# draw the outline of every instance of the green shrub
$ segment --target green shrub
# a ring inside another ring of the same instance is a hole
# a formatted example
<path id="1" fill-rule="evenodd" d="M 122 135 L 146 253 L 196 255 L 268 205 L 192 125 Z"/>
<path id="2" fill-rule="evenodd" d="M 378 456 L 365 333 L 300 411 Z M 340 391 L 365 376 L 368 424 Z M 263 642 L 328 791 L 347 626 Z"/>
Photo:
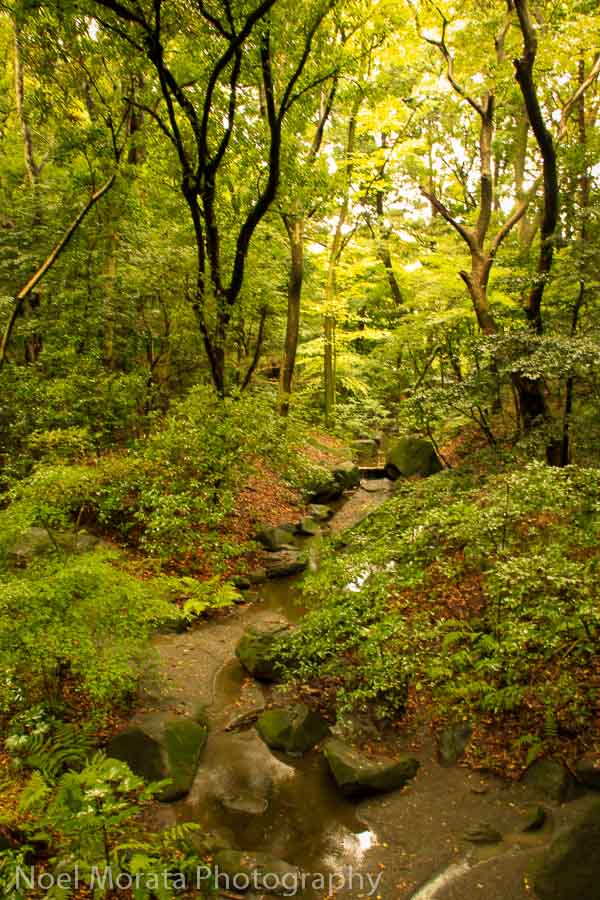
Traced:
<path id="1" fill-rule="evenodd" d="M 173 618 L 175 610 L 149 583 L 137 580 L 114 566 L 114 556 L 103 551 L 71 556 L 56 554 L 46 556 L 20 573 L 0 575 L 0 708 L 6 713 L 41 700 L 57 704 L 65 700 L 65 687 L 84 692 L 92 701 L 96 711 L 103 711 L 127 699 L 136 688 L 140 676 L 147 662 L 147 639 L 158 623 Z"/>

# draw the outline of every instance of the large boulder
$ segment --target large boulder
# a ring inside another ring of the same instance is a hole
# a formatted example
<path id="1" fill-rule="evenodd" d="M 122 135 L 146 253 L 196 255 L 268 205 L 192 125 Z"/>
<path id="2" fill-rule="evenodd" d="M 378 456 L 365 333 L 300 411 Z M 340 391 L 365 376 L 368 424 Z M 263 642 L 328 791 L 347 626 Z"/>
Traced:
<path id="1" fill-rule="evenodd" d="M 108 757 L 119 760 L 127 764 L 133 773 L 142 778 L 147 782 L 153 782 L 162 780 L 168 777 L 161 743 L 145 731 L 137 727 L 130 727 L 113 737 L 108 743 L 105 749 Z"/>
<path id="2" fill-rule="evenodd" d="M 361 478 L 359 467 L 353 461 L 342 461 L 334 466 L 331 471 L 323 470 L 322 474 L 313 484 L 310 491 L 310 500 L 317 505 L 321 505 L 339 498 L 345 490 L 349 490 L 359 486 Z"/>
<path id="3" fill-rule="evenodd" d="M 537 795 L 554 803 L 562 803 L 571 798 L 575 787 L 574 780 L 567 769 L 559 761 L 548 759 L 537 759 L 523 775 L 523 781 L 534 790 Z"/>
<path id="4" fill-rule="evenodd" d="M 7 552 L 7 562 L 13 568 L 24 568 L 37 557 L 54 550 L 58 549 L 64 552 L 73 553 L 84 552 L 94 548 L 100 543 L 99 539 L 85 532 L 51 532 L 41 527 L 32 527 L 24 531 Z"/>
<path id="5" fill-rule="evenodd" d="M 288 709 L 274 709 L 264 712 L 258 720 L 257 727 L 258 733 L 266 744 L 272 749 L 279 750 L 294 756 L 300 756 L 311 749 L 329 734 L 329 727 L 322 717 L 303 704 L 297 704 Z"/>
<path id="6" fill-rule="evenodd" d="M 266 575 L 268 579 L 272 579 L 286 577 L 298 574 L 305 570 L 308 565 L 308 558 L 306 553 L 294 550 L 278 550 L 280 551 L 270 553 L 265 560 L 265 565 Z"/>
<path id="7" fill-rule="evenodd" d="M 328 506 L 315 503 L 308 506 L 308 513 L 313 520 L 320 522 L 328 521 L 333 515 L 333 510 Z"/>
<path id="8" fill-rule="evenodd" d="M 214 855 L 213 873 L 217 890 L 225 890 L 229 896 L 251 890 L 258 893 L 264 892 L 290 896 L 297 893 L 301 880 L 301 870 L 287 862 L 261 852 L 230 850 L 221 850 Z"/>
<path id="9" fill-rule="evenodd" d="M 600 802 L 595 802 L 577 823 L 556 836 L 544 854 L 533 878 L 533 883 L 536 894 L 541 900 L 597 900 L 599 895 L 600 873 Z"/>
<path id="10" fill-rule="evenodd" d="M 295 525 L 282 525 L 278 526 L 262 526 L 257 533 L 256 538 L 259 543 L 268 551 L 276 551 L 287 548 L 291 545 L 293 545 L 295 528 Z"/>
<path id="11" fill-rule="evenodd" d="M 361 478 L 360 469 L 353 461 L 345 461 L 336 465 L 333 470 L 333 476 L 336 481 L 341 484 L 343 490 L 347 490 L 355 488 L 359 486 Z"/>
<path id="12" fill-rule="evenodd" d="M 600 790 L 600 760 L 596 756 L 586 755 L 576 761 L 574 769 L 575 775 L 578 781 L 585 787 L 591 790 Z"/>
<path id="13" fill-rule="evenodd" d="M 306 516 L 301 519 L 297 526 L 297 533 L 304 536 L 315 536 L 321 533 L 321 527 L 318 521 L 309 516 Z"/>
<path id="14" fill-rule="evenodd" d="M 167 802 L 182 798 L 189 792 L 198 768 L 200 757 L 208 736 L 208 727 L 205 720 L 178 718 L 154 725 L 147 730 L 139 727 L 127 728 L 110 740 L 105 750 L 109 757 L 125 762 L 134 773 L 148 782 L 167 780 L 171 782 L 158 795 L 159 800 Z"/>
<path id="15" fill-rule="evenodd" d="M 416 775 L 420 764 L 414 757 L 404 756 L 394 759 L 381 759 L 375 760 L 361 755 L 336 738 L 331 738 L 325 744 L 324 755 L 333 776 L 342 793 L 348 796 L 358 796 L 391 791 L 401 788 Z"/>
<path id="16" fill-rule="evenodd" d="M 171 783 L 161 792 L 159 799 L 166 801 L 172 801 L 185 797 L 190 790 L 197 771 L 201 753 L 206 743 L 208 735 L 208 729 L 207 724 L 183 718 L 168 722 L 165 726 L 163 734 L 163 747 L 166 752 L 168 777 Z"/>
<path id="17" fill-rule="evenodd" d="M 385 472 L 388 478 L 395 480 L 401 476 L 406 477 L 416 475 L 429 476 L 441 471 L 442 466 L 432 443 L 428 440 L 422 438 L 410 436 L 401 438 L 389 447 L 386 455 Z"/>
<path id="18" fill-rule="evenodd" d="M 274 625 L 250 626 L 242 636 L 236 646 L 235 653 L 243 667 L 256 679 L 264 681 L 277 681 L 277 664 L 276 655 L 277 645 L 288 629 L 287 625 L 277 624 Z"/>

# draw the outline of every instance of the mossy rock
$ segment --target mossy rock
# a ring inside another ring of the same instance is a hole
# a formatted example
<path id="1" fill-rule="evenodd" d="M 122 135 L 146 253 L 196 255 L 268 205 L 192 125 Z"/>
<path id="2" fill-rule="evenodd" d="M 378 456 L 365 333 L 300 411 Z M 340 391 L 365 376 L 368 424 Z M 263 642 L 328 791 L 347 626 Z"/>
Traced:
<path id="1" fill-rule="evenodd" d="M 206 743 L 208 735 L 208 729 L 206 725 L 189 719 L 179 719 L 165 724 L 163 736 L 163 745 L 167 758 L 168 776 L 171 783 L 159 794 L 159 799 L 165 802 L 173 801 L 186 796 L 192 785 L 197 771 L 201 753 Z"/>
<path id="2" fill-rule="evenodd" d="M 337 499 L 341 496 L 344 490 L 344 486 L 341 480 L 336 479 L 331 471 L 324 470 L 311 483 L 308 490 L 310 500 L 316 505 L 321 505 Z"/>
<path id="3" fill-rule="evenodd" d="M 286 549 L 271 553 L 265 561 L 267 577 L 269 579 L 281 578 L 299 574 L 307 568 L 308 564 L 308 557 L 306 553 L 295 550 L 284 550 Z"/>
<path id="4" fill-rule="evenodd" d="M 113 737 L 105 748 L 107 756 L 125 762 L 133 773 L 148 783 L 162 780 L 168 777 L 167 771 L 160 742 L 140 728 L 131 726 Z"/>
<path id="5" fill-rule="evenodd" d="M 539 900 L 597 900 L 599 895 L 600 873 L 600 801 L 596 801 L 578 822 L 557 835 L 543 855 L 541 862 L 533 876 L 533 885 Z"/>
<path id="6" fill-rule="evenodd" d="M 275 656 L 277 644 L 281 639 L 288 629 L 287 625 L 261 627 L 253 626 L 247 629 L 240 639 L 235 650 L 236 655 L 244 668 L 256 679 L 266 681 L 276 681 L 278 676 L 276 671 L 277 663 Z"/>
<path id="7" fill-rule="evenodd" d="M 415 475 L 426 477 L 437 473 L 443 469 L 432 443 L 428 440 L 417 437 L 403 437 L 389 447 L 386 456 L 385 472 L 388 478 L 395 480 L 400 477 L 409 477 Z"/>
<path id="8" fill-rule="evenodd" d="M 276 551 L 287 548 L 291 543 L 293 545 L 295 528 L 294 525 L 282 525 L 280 526 L 262 526 L 257 533 L 256 539 L 267 551 Z"/>
<path id="9" fill-rule="evenodd" d="M 329 726 L 319 714 L 310 710 L 305 704 L 297 704 L 288 709 L 274 709 L 264 712 L 259 718 L 256 726 L 259 734 L 265 743 L 272 749 L 279 750 L 294 756 L 300 756 L 311 749 L 329 734 Z"/>
<path id="10" fill-rule="evenodd" d="M 313 518 L 309 516 L 302 518 L 298 525 L 296 530 L 298 534 L 305 536 L 315 536 L 319 534 L 321 530 L 319 523 Z"/>
<path id="11" fill-rule="evenodd" d="M 338 739 L 332 738 L 325 743 L 324 755 L 334 778 L 343 794 L 351 797 L 392 791 L 401 788 L 416 775 L 420 763 L 413 757 L 403 756 L 393 760 L 387 759 L 373 760 L 358 753 Z"/>
<path id="12" fill-rule="evenodd" d="M 361 478 L 360 470 L 357 464 L 351 461 L 346 461 L 336 465 L 333 471 L 333 477 L 341 485 L 343 490 L 349 490 L 359 486 Z"/>
<path id="13" fill-rule="evenodd" d="M 170 783 L 158 795 L 159 800 L 169 802 L 185 796 L 190 789 L 196 774 L 201 754 L 208 738 L 208 726 L 202 712 L 200 710 L 193 719 L 184 718 L 174 719 L 160 725 L 149 726 L 152 734 L 142 728 L 134 727 L 126 729 L 112 739 L 105 748 L 108 756 L 125 762 L 134 773 L 149 783 L 168 779 Z"/>
<path id="14" fill-rule="evenodd" d="M 584 756 L 576 761 L 574 769 L 577 780 L 586 788 L 596 791 L 600 790 L 600 761 L 597 757 L 591 756 Z"/>
<path id="15" fill-rule="evenodd" d="M 308 510 L 309 516 L 314 520 L 321 522 L 328 521 L 333 515 L 333 510 L 328 506 L 321 504 L 314 503 L 314 504 L 309 505 Z"/>
<path id="16" fill-rule="evenodd" d="M 554 803 L 562 803 L 572 798 L 575 785 L 574 780 L 567 769 L 559 761 L 548 759 L 537 759 L 523 775 L 523 781 L 534 790 L 537 795 Z"/>

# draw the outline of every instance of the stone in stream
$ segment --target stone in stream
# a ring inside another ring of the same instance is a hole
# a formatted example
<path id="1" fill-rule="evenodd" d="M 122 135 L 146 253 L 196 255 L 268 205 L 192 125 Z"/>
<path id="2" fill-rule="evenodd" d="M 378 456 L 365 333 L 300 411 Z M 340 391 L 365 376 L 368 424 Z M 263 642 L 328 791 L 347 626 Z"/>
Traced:
<path id="1" fill-rule="evenodd" d="M 319 523 L 313 518 L 309 516 L 303 518 L 298 524 L 296 530 L 298 534 L 306 536 L 315 536 L 319 534 L 321 530 Z"/>
<path id="2" fill-rule="evenodd" d="M 444 765 L 455 765 L 463 756 L 472 734 L 472 726 L 467 722 L 460 722 L 449 725 L 445 728 L 440 735 L 438 745 L 438 754 L 440 762 Z"/>
<path id="3" fill-rule="evenodd" d="M 277 894 L 289 893 L 295 886 L 295 895 L 300 884 L 301 869 L 285 861 L 261 852 L 230 850 L 221 850 L 214 855 L 214 864 L 220 874 L 226 877 L 217 885 L 235 893 L 251 890 Z"/>
<path id="4" fill-rule="evenodd" d="M 357 487 L 360 483 L 360 468 L 351 461 L 344 461 L 335 465 L 331 471 L 323 470 L 321 475 L 313 483 L 310 490 L 310 499 L 318 505 L 337 499 L 347 490 Z"/>
<path id="5" fill-rule="evenodd" d="M 530 787 L 541 797 L 555 803 L 562 803 L 571 798 L 575 786 L 574 780 L 567 769 L 559 761 L 548 759 L 538 759 L 528 768 L 523 777 L 523 782 Z"/>
<path id="6" fill-rule="evenodd" d="M 311 749 L 330 733 L 329 726 L 319 714 L 311 710 L 305 704 L 297 704 L 288 709 L 276 709 L 268 710 L 261 715 L 257 723 L 257 730 L 261 738 L 271 749 L 279 750 L 294 756 L 300 756 Z"/>
<path id="7" fill-rule="evenodd" d="M 528 833 L 540 831 L 544 826 L 548 820 L 548 816 L 546 810 L 542 806 L 533 804 L 524 810 L 524 820 L 521 829 L 520 829 L 522 833 Z"/>
<path id="8" fill-rule="evenodd" d="M 169 802 L 184 797 L 189 791 L 197 771 L 200 757 L 208 736 L 208 727 L 205 720 L 200 721 L 187 718 L 180 718 L 162 722 L 155 722 L 146 729 L 138 727 L 129 727 L 111 739 L 106 748 L 107 756 L 125 762 L 134 773 L 148 782 L 160 781 L 168 778 L 172 782 L 159 793 L 158 800 Z"/>
<path id="9" fill-rule="evenodd" d="M 390 446 L 386 455 L 385 472 L 388 478 L 395 480 L 401 476 L 408 477 L 414 475 L 429 476 L 440 472 L 442 467 L 433 445 L 430 441 L 419 437 L 410 436 L 401 438 Z"/>
<path id="10" fill-rule="evenodd" d="M 289 625 L 276 624 L 274 625 L 250 626 L 241 637 L 235 649 L 236 655 L 243 667 L 256 679 L 266 681 L 277 681 L 276 669 L 277 665 L 276 654 L 277 644 L 289 629 Z"/>
<path id="11" fill-rule="evenodd" d="M 308 505 L 308 512 L 310 517 L 320 522 L 328 521 L 334 514 L 332 509 L 328 506 L 321 504 L 315 504 Z"/>
<path id="12" fill-rule="evenodd" d="M 463 835 L 464 840 L 476 844 L 486 845 L 500 843 L 502 839 L 502 834 L 496 829 L 488 823 L 480 823 L 469 828 Z"/>
<path id="13" fill-rule="evenodd" d="M 262 526 L 257 533 L 256 539 L 267 551 L 277 551 L 288 547 L 293 544 L 295 525 L 268 526 Z"/>
<path id="14" fill-rule="evenodd" d="M 582 785 L 591 790 L 600 790 L 600 760 L 594 756 L 589 755 L 580 758 L 576 761 L 574 769 L 576 778 Z"/>
<path id="15" fill-rule="evenodd" d="M 417 774 L 419 763 L 414 757 L 404 756 L 394 759 L 380 759 L 375 761 L 358 753 L 338 739 L 332 738 L 325 743 L 324 755 L 337 785 L 345 796 L 358 796 L 391 791 L 401 788 Z"/>
<path id="16" fill-rule="evenodd" d="M 308 565 L 308 559 L 307 554 L 296 550 L 283 549 L 279 551 L 271 553 L 265 561 L 266 574 L 268 579 L 286 577 L 300 573 L 306 569 Z"/>
<path id="17" fill-rule="evenodd" d="M 596 801 L 578 821 L 557 835 L 545 852 L 533 878 L 533 885 L 539 900 L 598 900 L 600 879 L 600 801 Z"/>

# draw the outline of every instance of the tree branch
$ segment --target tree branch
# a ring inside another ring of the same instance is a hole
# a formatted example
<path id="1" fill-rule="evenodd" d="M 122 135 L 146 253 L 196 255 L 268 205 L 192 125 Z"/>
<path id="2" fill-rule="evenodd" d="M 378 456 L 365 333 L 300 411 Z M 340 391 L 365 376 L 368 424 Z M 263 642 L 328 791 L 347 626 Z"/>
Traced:
<path id="1" fill-rule="evenodd" d="M 26 283 L 18 292 L 15 297 L 14 306 L 5 329 L 0 346 L 0 371 L 5 363 L 7 350 L 15 323 L 21 311 L 24 301 L 44 277 L 56 262 L 68 245 L 73 236 L 90 211 L 103 196 L 108 192 L 115 182 L 117 173 L 113 173 L 106 183 L 92 195 L 88 201 L 68 227 L 63 236 L 53 248 L 44 261 Z"/>

